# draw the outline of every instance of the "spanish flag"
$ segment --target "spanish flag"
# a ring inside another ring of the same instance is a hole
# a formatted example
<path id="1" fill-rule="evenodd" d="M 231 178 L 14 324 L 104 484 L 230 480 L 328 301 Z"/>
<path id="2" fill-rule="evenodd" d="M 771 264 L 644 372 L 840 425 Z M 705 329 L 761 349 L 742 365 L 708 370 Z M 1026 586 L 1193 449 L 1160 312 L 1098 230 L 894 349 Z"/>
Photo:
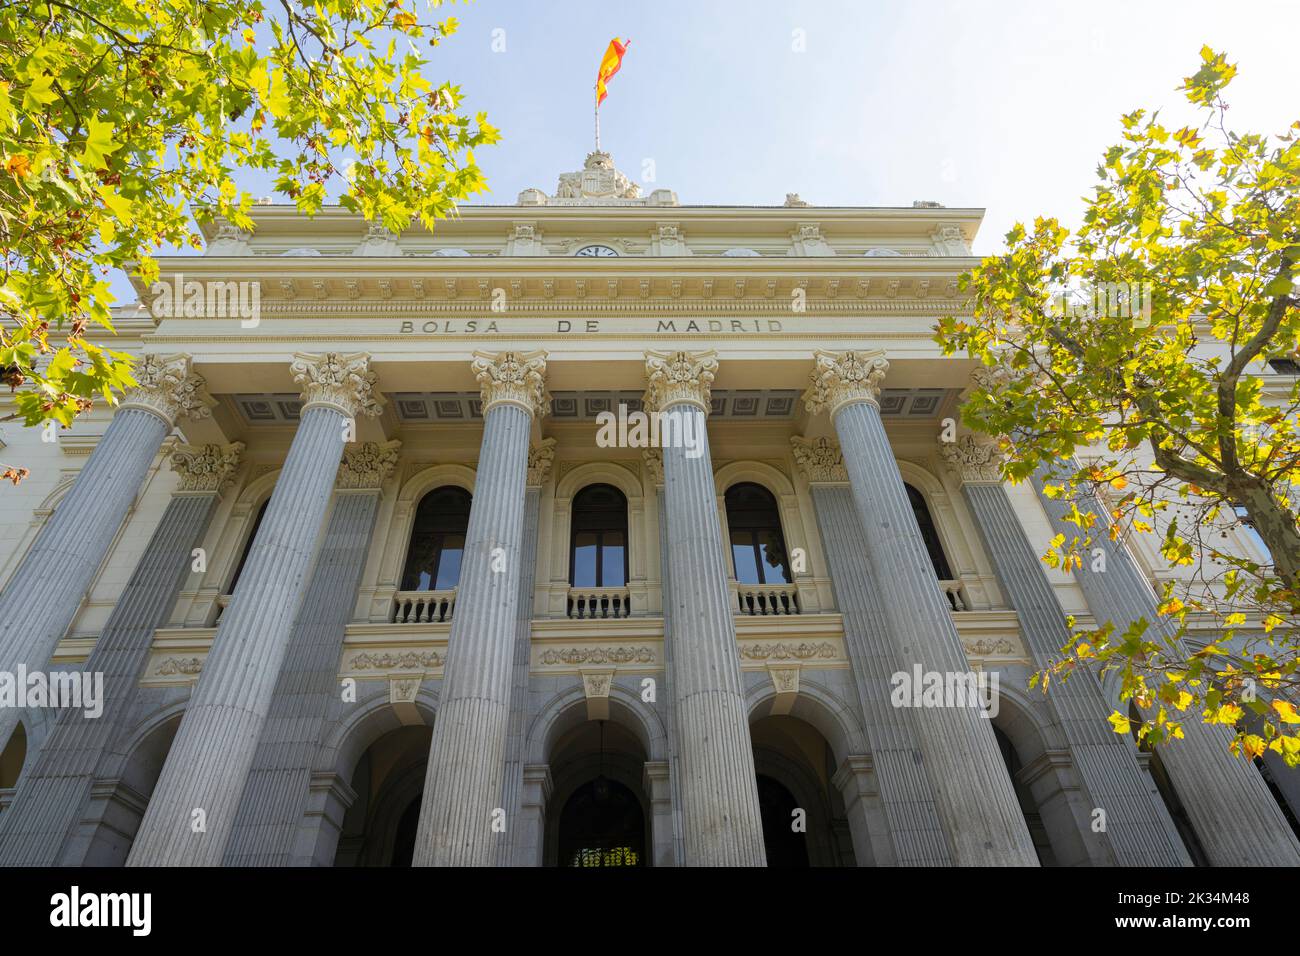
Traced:
<path id="1" fill-rule="evenodd" d="M 630 39 L 625 41 L 614 38 L 610 43 L 600 63 L 596 84 L 597 100 L 597 107 L 607 96 L 607 82 L 620 70 L 621 62 L 627 48 L 630 44 Z"/>

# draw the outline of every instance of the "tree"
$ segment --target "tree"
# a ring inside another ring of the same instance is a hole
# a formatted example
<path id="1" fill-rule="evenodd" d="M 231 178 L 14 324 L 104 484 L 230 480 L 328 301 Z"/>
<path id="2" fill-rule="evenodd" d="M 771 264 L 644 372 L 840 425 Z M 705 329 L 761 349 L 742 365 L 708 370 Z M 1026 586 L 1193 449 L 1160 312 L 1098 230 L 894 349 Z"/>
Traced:
<path id="1" fill-rule="evenodd" d="M 252 196 L 235 184 L 237 169 L 273 173 L 275 188 L 309 215 L 321 208 L 332 180 L 343 186 L 340 204 L 398 233 L 418 217 L 429 229 L 459 201 L 486 188 L 472 149 L 499 139 L 482 112 L 472 118 L 458 114 L 459 87 L 430 84 L 418 43 L 434 47 L 456 30 L 455 18 L 426 23 L 411 8 L 417 0 L 281 0 L 270 9 L 258 0 L 31 0 L 0 5 L 0 203 L 0 245 L 4 269 L 0 290 L 0 378 L 14 390 L 17 414 L 28 426 L 50 420 L 66 426 L 99 399 L 114 404 L 121 390 L 134 384 L 129 356 L 89 340 L 87 327 L 112 329 L 108 277 L 111 269 L 131 269 L 148 285 L 159 274 L 153 253 L 164 245 L 202 247 L 194 222 L 220 217 L 249 231 Z M 26 471 L 9 466 L 4 475 L 16 482 Z"/>
<path id="2" fill-rule="evenodd" d="M 1300 439 L 1297 435 L 1300 380 L 1261 376 L 1270 360 L 1300 357 L 1300 297 L 1296 290 L 1300 238 L 1300 121 L 1277 137 L 1232 132 L 1222 94 L 1237 69 L 1207 46 L 1197 72 L 1180 87 L 1202 122 L 1171 131 L 1142 109 L 1123 116 L 1122 143 L 1107 149 L 1079 228 L 1071 232 L 1054 219 L 1038 218 L 1031 233 L 1018 223 L 1006 236 L 1006 252 L 985 259 L 962 280 L 973 307 L 973 318 L 945 317 L 935 335 L 947 355 L 961 348 L 990 368 L 964 408 L 963 419 L 974 430 L 1000 438 L 1006 478 L 1017 482 L 1046 467 L 1045 494 L 1066 497 L 1078 534 L 1056 536 L 1043 560 L 1066 570 L 1082 565 L 1100 522 L 1078 507 L 1079 495 L 1094 495 L 1111 513 L 1105 532 L 1117 539 L 1151 534 L 1168 566 L 1194 568 L 1191 578 L 1165 586 L 1157 612 L 1171 627 L 1153 627 L 1152 620 L 1101 622 L 1093 631 L 1075 628 L 1061 658 L 1035 677 L 1043 686 L 1083 665 L 1122 674 L 1122 696 L 1150 713 L 1137 729 L 1152 744 L 1181 737 L 1183 719 L 1200 719 L 1234 727 L 1233 751 L 1253 757 L 1269 749 L 1300 765 L 1300 721 L 1293 703 L 1298 680 L 1300 587 Z M 1257 535 L 1269 557 L 1261 562 L 1243 546 L 1245 529 Z M 1114 713 L 1115 732 L 1130 731 L 1128 716 Z M 1208 631 L 1202 648 L 1185 638 Z"/>

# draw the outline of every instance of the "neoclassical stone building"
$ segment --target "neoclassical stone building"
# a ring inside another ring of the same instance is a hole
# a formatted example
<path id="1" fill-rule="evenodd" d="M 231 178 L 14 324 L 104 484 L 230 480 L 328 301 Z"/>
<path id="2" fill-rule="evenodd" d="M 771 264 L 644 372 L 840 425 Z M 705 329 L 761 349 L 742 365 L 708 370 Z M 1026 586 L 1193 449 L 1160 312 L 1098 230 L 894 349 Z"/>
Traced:
<path id="1" fill-rule="evenodd" d="M 1154 555 L 1111 546 L 1106 573 L 1050 571 L 1037 559 L 1063 516 L 1032 484 L 1001 484 L 990 447 L 953 427 L 974 363 L 942 357 L 930 337 L 936 317 L 953 311 L 982 211 L 919 203 L 903 208 L 814 207 L 792 195 L 775 207 L 688 206 L 665 188 L 641 193 L 598 152 L 552 194 L 527 189 L 513 206 L 466 206 L 453 222 L 396 237 L 336 207 L 309 221 L 273 204 L 255 208 L 256 232 L 213 228 L 205 256 L 165 260 L 162 287 L 139 289 L 144 305 L 118 311 L 116 345 L 140 356 L 138 389 L 47 442 L 38 430 L 6 429 L 4 454 L 34 474 L 2 497 L 0 669 L 103 674 L 104 711 L 4 707 L 0 720 L 0 862 L 6 865 L 1039 865 L 1298 864 L 1296 771 L 1231 758 L 1219 733 L 1193 724 L 1181 745 L 1153 756 L 1108 728 L 1116 690 L 1084 675 L 1043 696 L 1025 682 L 1066 641 L 1065 614 L 1085 621 L 1152 615 Z M 899 707 L 898 676 L 972 677 L 988 699 Z M 648 446 L 648 414 L 664 440 Z"/>

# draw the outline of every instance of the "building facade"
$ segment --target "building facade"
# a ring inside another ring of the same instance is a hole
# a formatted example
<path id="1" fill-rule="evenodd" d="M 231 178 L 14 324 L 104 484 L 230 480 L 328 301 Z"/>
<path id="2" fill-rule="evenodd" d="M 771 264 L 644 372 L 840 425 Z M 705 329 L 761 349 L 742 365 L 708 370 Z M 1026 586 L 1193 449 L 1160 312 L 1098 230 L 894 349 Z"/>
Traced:
<path id="1" fill-rule="evenodd" d="M 1155 554 L 1110 544 L 1106 573 L 1051 571 L 1038 559 L 1063 516 L 1032 484 L 1002 484 L 993 449 L 956 424 L 975 363 L 942 356 L 931 335 L 937 317 L 963 309 L 957 286 L 983 213 L 919 202 L 905 208 L 815 207 L 792 195 L 774 207 L 689 206 L 665 188 L 643 195 L 601 152 L 548 193 L 530 188 L 511 206 L 469 206 L 436 230 L 393 234 L 335 207 L 308 221 L 287 207 L 256 206 L 256 232 L 211 228 L 205 256 L 165 259 L 160 284 L 139 290 L 144 304 L 119 311 L 114 346 L 139 356 L 138 385 L 115 412 L 99 409 L 63 433 L 8 429 L 6 454 L 34 473 L 2 498 L 0 670 L 103 675 L 103 708 L 0 707 L 0 863 L 7 865 L 1086 865 L 1299 864 L 1297 771 L 1232 758 L 1223 733 L 1195 724 L 1180 745 L 1154 756 L 1109 730 L 1117 689 L 1082 674 L 1044 696 L 1025 685 L 1067 640 L 1066 614 L 1084 621 L 1153 615 Z"/>

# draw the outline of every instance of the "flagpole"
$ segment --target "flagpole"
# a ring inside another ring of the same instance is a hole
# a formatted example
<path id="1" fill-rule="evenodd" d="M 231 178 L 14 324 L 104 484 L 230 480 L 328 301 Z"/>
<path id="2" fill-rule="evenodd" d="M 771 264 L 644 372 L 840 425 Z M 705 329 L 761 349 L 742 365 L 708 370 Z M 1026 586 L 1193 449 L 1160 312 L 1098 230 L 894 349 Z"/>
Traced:
<path id="1" fill-rule="evenodd" d="M 593 89 L 594 111 L 595 145 L 595 151 L 600 152 L 600 136 L 598 86 Z"/>

